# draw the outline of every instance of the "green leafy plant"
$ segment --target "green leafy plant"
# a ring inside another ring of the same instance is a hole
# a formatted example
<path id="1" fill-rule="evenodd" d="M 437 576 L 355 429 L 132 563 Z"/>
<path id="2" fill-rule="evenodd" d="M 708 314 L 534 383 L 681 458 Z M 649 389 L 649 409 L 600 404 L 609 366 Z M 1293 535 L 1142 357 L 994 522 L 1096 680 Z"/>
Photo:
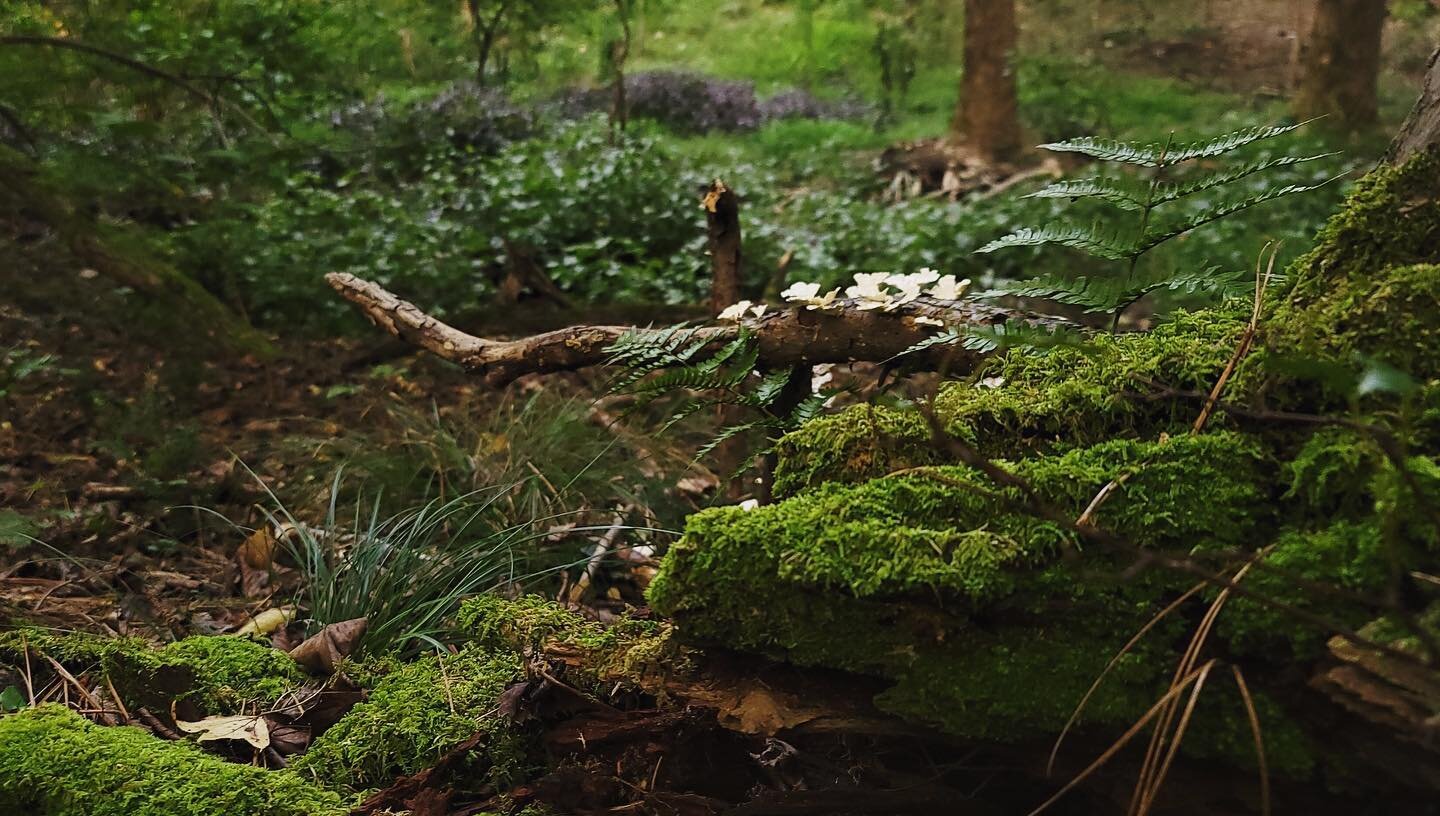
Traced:
<path id="1" fill-rule="evenodd" d="M 1177 144 L 1172 136 L 1163 143 L 1144 144 L 1086 137 L 1041 146 L 1050 151 L 1081 154 L 1102 161 L 1151 171 L 1144 183 L 1115 174 L 1060 180 L 1028 196 L 1045 199 L 1090 199 L 1134 215 L 1135 224 L 1129 230 L 1061 223 L 1021 228 L 978 249 L 978 253 L 990 253 L 1004 248 L 1051 245 L 1071 248 L 1122 266 L 1120 274 L 1103 278 L 1050 276 L 995 290 L 990 294 L 1041 298 L 1081 307 L 1090 313 L 1109 313 L 1113 331 L 1126 309 L 1151 292 L 1164 289 L 1187 293 L 1240 291 L 1250 279 L 1246 273 L 1213 266 L 1196 271 L 1145 273 L 1138 268 L 1142 257 L 1161 245 L 1200 227 L 1270 201 L 1324 187 L 1333 177 L 1312 184 L 1294 183 L 1278 186 L 1247 187 L 1241 194 L 1225 195 L 1240 181 L 1269 170 L 1316 161 L 1334 155 L 1330 153 L 1301 156 L 1284 155 L 1249 161 L 1224 171 L 1177 177 L 1176 171 L 1180 166 L 1223 156 L 1241 148 L 1295 131 L 1302 124 L 1248 128 L 1204 141 Z M 1207 194 L 1214 200 L 1192 211 L 1162 222 L 1157 213 L 1163 206 Z"/>

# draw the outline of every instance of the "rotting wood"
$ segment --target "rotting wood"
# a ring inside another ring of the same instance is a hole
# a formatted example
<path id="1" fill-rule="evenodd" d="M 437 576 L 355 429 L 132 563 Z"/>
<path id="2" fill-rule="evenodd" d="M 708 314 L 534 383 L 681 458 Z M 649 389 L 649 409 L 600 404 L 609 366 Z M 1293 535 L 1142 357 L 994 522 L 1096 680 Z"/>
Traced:
<path id="1" fill-rule="evenodd" d="M 740 299 L 740 287 L 742 264 L 742 236 L 739 218 L 739 204 L 737 196 L 723 181 L 716 178 L 701 203 L 706 215 L 708 245 L 712 269 L 711 306 L 712 313 L 717 314 Z"/>

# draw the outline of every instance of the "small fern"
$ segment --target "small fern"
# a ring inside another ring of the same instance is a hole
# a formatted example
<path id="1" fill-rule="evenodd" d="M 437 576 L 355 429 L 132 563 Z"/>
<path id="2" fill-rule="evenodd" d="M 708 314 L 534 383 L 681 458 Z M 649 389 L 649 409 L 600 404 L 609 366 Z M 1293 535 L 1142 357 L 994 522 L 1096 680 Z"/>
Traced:
<path id="1" fill-rule="evenodd" d="M 1273 200 L 1318 189 L 1334 180 L 1269 188 L 1247 196 L 1226 199 L 1183 218 L 1161 223 L 1156 217 L 1158 208 L 1203 192 L 1222 190 L 1240 180 L 1272 169 L 1315 161 L 1336 155 L 1287 156 L 1251 162 L 1182 182 L 1169 181 L 1167 174 L 1179 164 L 1222 156 L 1245 146 L 1292 132 L 1306 123 L 1290 125 L 1250 128 L 1203 141 L 1176 144 L 1172 138 L 1163 143 L 1141 144 L 1089 137 L 1042 145 L 1047 150 L 1082 154 L 1103 161 L 1148 169 L 1151 177 L 1142 184 L 1123 177 L 1100 176 L 1058 181 L 1028 196 L 1036 198 L 1092 199 L 1135 215 L 1136 225 L 1125 232 L 1067 224 L 1050 224 L 1040 228 L 1021 228 L 978 249 L 983 254 L 1010 247 L 1055 245 L 1079 250 L 1098 258 L 1123 264 L 1123 272 L 1109 279 L 1080 277 L 1072 280 L 1048 279 L 995 290 L 988 294 L 1034 297 L 1082 307 L 1089 313 L 1110 313 L 1113 332 L 1126 309 L 1150 292 L 1165 289 L 1193 293 L 1202 291 L 1229 294 L 1244 276 L 1216 268 L 1147 279 L 1136 272 L 1142 257 L 1168 241 L 1207 224 Z"/>
<path id="2" fill-rule="evenodd" d="M 623 335 L 607 350 L 611 355 L 608 363 L 622 369 L 610 387 L 610 393 L 625 393 L 635 397 L 632 413 L 666 397 L 680 396 L 681 401 L 663 424 L 663 431 L 702 411 L 726 406 L 741 406 L 759 414 L 755 419 L 724 427 L 697 451 L 696 460 L 703 458 L 724 442 L 746 433 L 762 430 L 770 440 L 819 415 L 832 392 L 809 393 L 796 403 L 785 398 L 786 388 L 792 377 L 801 375 L 793 370 L 758 371 L 759 346 L 753 333 L 742 325 L 733 339 L 708 354 L 717 342 L 711 337 L 697 337 L 694 328 L 680 326 L 663 329 L 632 330 Z M 808 366 L 802 373 L 808 378 Z"/>

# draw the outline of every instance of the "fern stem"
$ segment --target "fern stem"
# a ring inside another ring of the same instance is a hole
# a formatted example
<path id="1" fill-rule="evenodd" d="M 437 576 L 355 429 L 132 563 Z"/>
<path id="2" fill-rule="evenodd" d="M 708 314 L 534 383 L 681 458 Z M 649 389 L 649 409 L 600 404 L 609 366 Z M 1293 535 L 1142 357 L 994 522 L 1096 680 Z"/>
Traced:
<path id="1" fill-rule="evenodd" d="M 1126 276 L 1127 285 L 1133 282 L 1139 259 L 1149 249 L 1144 246 L 1144 240 L 1147 233 L 1151 214 L 1157 205 L 1155 199 L 1163 181 L 1167 158 L 1174 140 L 1173 130 L 1169 135 L 1157 158 L 1155 171 L 1151 178 L 1141 210 L 1139 230 L 1136 240 L 1136 250 L 1130 255 Z M 1120 319 L 1124 312 L 1137 301 L 1133 300 L 1127 303 L 1120 304 L 1112 316 L 1110 331 L 1112 335 L 1117 333 Z"/>

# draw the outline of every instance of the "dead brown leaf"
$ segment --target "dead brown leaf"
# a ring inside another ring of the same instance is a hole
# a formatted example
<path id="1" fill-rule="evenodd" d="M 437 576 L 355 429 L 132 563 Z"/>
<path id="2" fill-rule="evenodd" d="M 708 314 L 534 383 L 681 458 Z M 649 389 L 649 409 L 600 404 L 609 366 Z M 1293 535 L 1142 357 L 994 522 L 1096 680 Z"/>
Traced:
<path id="1" fill-rule="evenodd" d="M 334 673 L 344 658 L 352 652 L 367 629 L 368 622 L 364 617 L 326 625 L 321 631 L 307 639 L 289 653 L 293 659 L 312 674 L 328 675 Z"/>

